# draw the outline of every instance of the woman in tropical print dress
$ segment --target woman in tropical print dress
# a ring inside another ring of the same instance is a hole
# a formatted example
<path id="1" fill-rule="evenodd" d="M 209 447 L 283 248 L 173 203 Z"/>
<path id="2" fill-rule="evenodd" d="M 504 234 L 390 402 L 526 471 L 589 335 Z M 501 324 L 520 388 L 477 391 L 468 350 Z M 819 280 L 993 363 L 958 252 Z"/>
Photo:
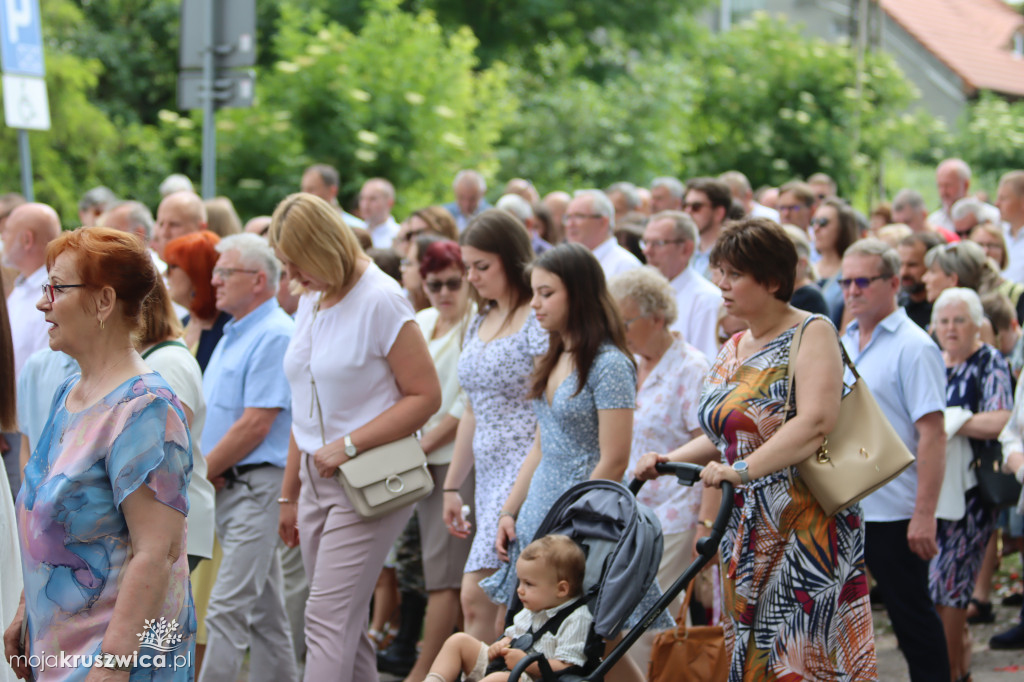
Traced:
<path id="1" fill-rule="evenodd" d="M 768 219 L 748 219 L 724 229 L 710 256 L 726 312 L 746 321 L 750 329 L 731 338 L 721 350 L 705 382 L 699 413 L 705 434 L 667 455 L 650 453 L 640 460 L 635 475 L 644 479 L 655 477 L 654 464 L 659 461 L 685 461 L 706 465 L 702 477 L 705 485 L 719 487 L 724 479 L 737 486 L 736 505 L 720 549 L 724 580 L 727 645 L 732 654 L 729 682 L 777 680 L 876 680 L 877 666 L 864 565 L 864 531 L 859 504 L 828 517 L 796 473 L 793 466 L 813 453 L 836 422 L 841 398 L 843 370 L 835 329 L 824 319 L 789 307 L 797 256 L 783 229 Z M 794 412 L 787 415 L 787 374 L 791 340 L 800 325 L 805 329 L 795 363 Z"/>

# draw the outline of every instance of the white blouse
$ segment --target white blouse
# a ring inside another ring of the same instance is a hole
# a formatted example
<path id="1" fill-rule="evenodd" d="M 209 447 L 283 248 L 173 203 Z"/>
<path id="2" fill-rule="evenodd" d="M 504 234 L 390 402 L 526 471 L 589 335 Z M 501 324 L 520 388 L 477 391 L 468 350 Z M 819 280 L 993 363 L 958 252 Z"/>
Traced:
<path id="1" fill-rule="evenodd" d="M 314 292 L 301 296 L 296 316 L 296 329 L 284 357 L 284 370 L 292 390 L 292 430 L 298 449 L 311 454 L 327 443 L 341 438 L 369 422 L 403 398 L 386 358 L 404 323 L 414 320 L 414 313 L 397 282 L 371 263 L 351 290 L 336 304 L 313 315 L 321 294 Z M 314 402 L 311 377 L 315 379 L 320 411 Z"/>
<path id="2" fill-rule="evenodd" d="M 207 479 L 207 469 L 205 457 L 199 448 L 206 417 L 206 408 L 202 385 L 202 374 L 196 359 L 189 350 L 182 345 L 169 345 L 157 349 L 145 358 L 144 362 L 154 371 L 161 375 L 181 401 L 193 414 L 190 430 L 193 452 L 193 469 L 188 490 L 190 508 L 187 519 L 187 554 L 212 558 L 213 552 L 215 501 L 215 490 L 212 483 Z"/>
<path id="3" fill-rule="evenodd" d="M 465 330 L 475 310 L 469 310 L 466 317 L 467 323 L 455 325 L 444 335 L 436 339 L 432 338 L 439 318 L 439 312 L 434 308 L 428 308 L 416 313 L 415 318 L 427 341 L 428 349 L 437 371 L 441 386 L 442 401 L 440 410 L 429 419 L 422 429 L 424 433 L 437 426 L 445 416 L 451 416 L 457 420 L 461 419 L 466 403 L 466 397 L 459 384 L 457 366 Z M 435 465 L 450 464 L 454 449 L 454 440 L 430 453 L 427 457 L 428 464 Z"/>

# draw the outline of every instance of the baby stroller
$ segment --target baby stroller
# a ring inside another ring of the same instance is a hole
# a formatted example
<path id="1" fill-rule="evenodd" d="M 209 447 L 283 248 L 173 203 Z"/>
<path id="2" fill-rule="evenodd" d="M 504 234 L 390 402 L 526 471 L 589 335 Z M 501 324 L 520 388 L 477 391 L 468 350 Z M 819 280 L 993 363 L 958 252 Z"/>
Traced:
<path id="1" fill-rule="evenodd" d="M 565 534 L 581 545 L 587 558 L 583 589 L 584 608 L 592 610 L 593 622 L 586 646 L 587 663 L 582 667 L 555 674 L 541 652 L 530 652 L 510 670 L 509 682 L 518 681 L 527 667 L 536 662 L 545 682 L 589 682 L 601 680 L 716 553 L 733 508 L 733 488 L 727 481 L 722 484 L 722 502 L 709 536 L 698 542 L 698 557 L 611 651 L 604 658 L 604 640 L 616 637 L 655 579 L 662 554 L 662 539 L 660 525 L 652 510 L 636 503 L 635 496 L 644 483 L 635 479 L 628 488 L 610 481 L 596 480 L 576 484 L 557 500 L 537 530 L 536 537 L 552 534 Z M 665 463 L 656 465 L 659 473 L 675 475 L 681 485 L 692 485 L 698 481 L 702 467 L 690 464 Z M 506 618 L 506 627 L 523 607 L 518 595 L 513 592 Z"/>

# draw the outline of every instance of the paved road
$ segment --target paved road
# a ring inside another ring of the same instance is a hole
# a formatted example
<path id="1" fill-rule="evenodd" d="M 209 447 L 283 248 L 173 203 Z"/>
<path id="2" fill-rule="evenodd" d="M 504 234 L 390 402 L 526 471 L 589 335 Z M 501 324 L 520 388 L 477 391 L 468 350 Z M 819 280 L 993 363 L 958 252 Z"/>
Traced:
<path id="1" fill-rule="evenodd" d="M 1024 682 L 1024 651 L 993 651 L 988 648 L 988 640 L 994 633 L 1003 631 L 1014 624 L 1019 608 L 996 606 L 996 623 L 988 625 L 977 625 L 970 627 L 974 643 L 971 667 L 973 682 Z M 879 681 L 884 682 L 910 682 L 905 662 L 899 650 L 884 611 L 874 611 L 876 642 L 879 661 Z M 401 678 L 382 673 L 380 682 L 401 682 Z"/>

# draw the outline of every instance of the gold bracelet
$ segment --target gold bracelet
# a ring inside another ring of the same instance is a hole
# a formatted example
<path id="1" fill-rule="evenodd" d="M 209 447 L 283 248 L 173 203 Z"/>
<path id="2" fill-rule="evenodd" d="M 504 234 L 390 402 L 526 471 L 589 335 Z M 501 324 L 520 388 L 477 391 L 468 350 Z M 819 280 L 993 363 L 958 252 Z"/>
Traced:
<path id="1" fill-rule="evenodd" d="M 699 521 L 700 524 L 709 529 L 713 529 L 713 521 L 709 519 L 703 519 Z"/>
<path id="2" fill-rule="evenodd" d="M 297 500 L 294 500 L 290 498 L 285 497 L 281 497 L 277 499 L 277 504 L 297 504 Z"/>

